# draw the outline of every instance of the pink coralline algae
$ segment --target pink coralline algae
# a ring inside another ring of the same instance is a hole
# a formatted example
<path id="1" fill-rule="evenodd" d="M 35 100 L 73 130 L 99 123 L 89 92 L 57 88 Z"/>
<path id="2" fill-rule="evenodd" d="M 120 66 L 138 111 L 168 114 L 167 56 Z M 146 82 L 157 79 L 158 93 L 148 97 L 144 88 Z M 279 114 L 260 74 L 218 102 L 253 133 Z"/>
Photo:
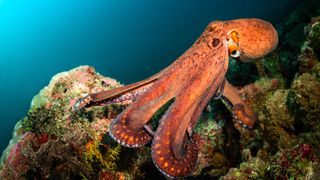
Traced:
<path id="1" fill-rule="evenodd" d="M 7 159 L 4 164 L 4 165 L 7 169 L 7 170 L 2 171 L 7 173 L 1 174 L 0 175 L 1 179 L 6 177 L 10 177 L 14 179 L 17 179 L 21 178 L 21 174 L 22 174 L 26 173 L 29 169 L 28 159 L 27 155 L 25 155 L 23 150 L 27 147 L 29 146 L 28 143 L 35 138 L 34 134 L 32 133 L 27 132 L 21 136 L 18 142 L 18 143 L 13 145 L 9 154 L 8 153 Z M 6 176 L 9 175 L 10 173 L 10 176 Z"/>
<path id="2" fill-rule="evenodd" d="M 313 151 L 313 149 L 311 145 L 307 144 L 300 144 L 299 146 L 295 148 L 290 152 L 291 158 L 295 158 L 299 156 L 302 158 L 304 158 L 308 160 L 314 161 L 318 161 L 318 159 L 315 155 Z"/>

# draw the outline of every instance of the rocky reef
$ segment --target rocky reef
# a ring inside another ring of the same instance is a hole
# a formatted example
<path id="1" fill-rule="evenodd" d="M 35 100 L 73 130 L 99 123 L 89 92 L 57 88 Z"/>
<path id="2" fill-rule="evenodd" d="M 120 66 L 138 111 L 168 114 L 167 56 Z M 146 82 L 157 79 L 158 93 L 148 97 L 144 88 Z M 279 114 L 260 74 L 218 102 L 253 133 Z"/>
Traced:
<path id="1" fill-rule="evenodd" d="M 25 178 L 29 179 L 64 178 L 91 177 L 103 175 L 103 172 L 96 174 L 96 168 L 112 171 L 115 170 L 115 164 L 118 160 L 122 148 L 118 145 L 105 145 L 101 141 L 111 119 L 117 115 L 122 109 L 123 105 L 103 107 L 96 107 L 91 110 L 77 114 L 72 113 L 72 106 L 76 101 L 78 97 L 83 95 L 83 93 L 92 92 L 119 86 L 118 82 L 112 79 L 103 77 L 95 72 L 93 68 L 86 66 L 82 66 L 68 72 L 60 73 L 53 77 L 49 85 L 42 90 L 33 98 L 30 109 L 26 117 L 18 122 L 14 130 L 13 138 L 1 157 L 1 164 L 0 179 L 21 179 Z M 122 175 L 120 172 L 111 175 Z"/>
<path id="2" fill-rule="evenodd" d="M 319 1 L 315 0 L 303 2 L 286 20 L 277 26 L 279 34 L 279 47 L 270 55 L 254 63 L 247 65 L 231 60 L 228 75 L 229 81 L 237 86 L 237 91 L 247 102 L 251 104 L 258 116 L 259 123 L 254 130 L 248 130 L 233 122 L 232 114 L 220 100 L 212 100 L 203 113 L 195 129 L 195 136 L 198 142 L 199 150 L 199 159 L 198 164 L 192 176 L 186 179 L 200 178 L 221 179 L 315 179 L 320 176 L 320 60 L 320 15 Z M 13 137 L 1 158 L 0 171 L 0 179 L 154 179 L 166 179 L 153 164 L 150 155 L 150 145 L 133 149 L 122 147 L 109 137 L 108 128 L 111 121 L 115 117 L 129 105 L 131 101 L 103 106 L 95 106 L 74 112 L 72 108 L 79 97 L 83 97 L 88 93 L 111 89 L 122 85 L 117 80 L 102 76 L 89 66 L 81 66 L 66 72 L 60 73 L 53 77 L 48 86 L 43 89 L 33 99 L 28 114 L 18 122 L 13 132 Z M 153 124 L 157 126 L 157 113 L 152 120 Z"/>

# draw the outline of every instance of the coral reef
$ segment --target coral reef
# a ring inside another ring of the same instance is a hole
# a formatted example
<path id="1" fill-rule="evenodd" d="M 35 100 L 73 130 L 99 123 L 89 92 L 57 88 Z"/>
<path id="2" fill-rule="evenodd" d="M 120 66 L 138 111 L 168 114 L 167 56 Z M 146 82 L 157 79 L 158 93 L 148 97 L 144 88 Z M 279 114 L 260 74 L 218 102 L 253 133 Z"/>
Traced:
<path id="1" fill-rule="evenodd" d="M 102 89 L 108 89 L 121 85 L 116 81 L 97 74 L 93 68 L 86 66 L 82 66 L 68 72 L 60 73 L 52 78 L 51 82 L 33 98 L 30 109 L 26 117 L 18 122 L 14 131 L 14 136 L 1 158 L 1 168 L 0 175 L 1 179 L 19 179 L 24 177 L 33 178 L 76 178 L 78 177 L 91 178 L 98 176 L 100 172 L 114 174 L 121 149 L 120 145 L 108 146 L 101 142 L 102 137 L 108 130 L 109 122 L 126 106 L 121 104 L 102 107 L 96 107 L 87 109 L 79 113 L 74 113 L 71 108 L 79 96 L 83 96 L 85 93 L 98 91 Z"/>
<path id="2" fill-rule="evenodd" d="M 320 12 L 318 0 L 304 1 L 286 20 L 277 26 L 279 33 L 279 47 L 270 55 L 252 64 L 246 65 L 232 60 L 227 78 L 237 86 L 237 91 L 247 103 L 251 104 L 258 116 L 259 123 L 254 130 L 248 130 L 233 122 L 231 111 L 219 100 L 211 101 L 202 115 L 195 129 L 194 136 L 198 143 L 199 151 L 199 160 L 196 168 L 192 176 L 196 178 L 223 179 L 315 179 L 320 176 L 320 63 L 320 17 L 311 18 Z M 28 115 L 18 122 L 13 132 L 13 137 L 1 158 L 0 169 L 0 179 L 155 179 L 164 178 L 151 161 L 150 145 L 134 149 L 126 148 L 119 145 L 109 137 L 108 130 L 111 120 L 124 110 L 131 101 L 103 106 L 95 106 L 75 112 L 72 108 L 79 97 L 83 97 L 88 93 L 92 93 L 117 87 L 122 84 L 113 79 L 102 76 L 89 66 L 81 66 L 72 70 L 58 74 L 52 78 L 48 86 L 43 89 L 33 98 Z M 161 109 L 152 117 L 151 124 L 154 128 L 158 125 L 158 120 L 172 101 Z"/>
<path id="3" fill-rule="evenodd" d="M 275 154 L 269 161 L 265 161 L 257 157 L 252 157 L 248 149 L 244 150 L 244 154 L 246 161 L 240 164 L 238 168 L 231 168 L 229 171 L 222 179 L 228 180 L 229 179 L 315 179 L 320 176 L 320 168 L 319 159 L 315 157 L 313 150 L 310 145 L 306 144 L 301 144 L 291 148 L 283 149 Z"/>

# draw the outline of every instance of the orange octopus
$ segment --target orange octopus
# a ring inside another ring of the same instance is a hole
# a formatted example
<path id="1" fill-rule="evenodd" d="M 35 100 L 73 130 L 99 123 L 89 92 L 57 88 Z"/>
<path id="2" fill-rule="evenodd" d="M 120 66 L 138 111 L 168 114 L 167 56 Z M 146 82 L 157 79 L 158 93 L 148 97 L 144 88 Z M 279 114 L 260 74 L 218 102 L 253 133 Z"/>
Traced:
<path id="1" fill-rule="evenodd" d="M 198 155 L 197 143 L 193 137 L 192 132 L 203 110 L 210 99 L 214 96 L 222 97 L 228 101 L 238 122 L 249 129 L 253 128 L 256 121 L 256 116 L 251 107 L 247 105 L 235 91 L 230 83 L 224 79 L 228 68 L 228 62 L 229 56 L 244 62 L 252 61 L 254 59 L 264 56 L 276 48 L 278 40 L 277 32 L 271 24 L 263 20 L 257 19 L 237 19 L 239 20 L 221 21 L 215 21 L 210 23 L 202 34 L 190 48 L 168 67 L 157 74 L 143 81 L 109 90 L 87 95 L 86 97 L 82 98 L 75 104 L 74 108 L 78 109 L 89 106 L 120 102 L 125 100 L 134 99 L 135 101 L 112 121 L 109 132 L 111 137 L 116 141 L 126 147 L 137 147 L 145 145 L 152 140 L 151 151 L 153 161 L 157 168 L 164 174 L 169 177 L 182 177 L 190 175 L 193 171 L 197 163 Z M 148 122 L 155 113 L 170 100 L 173 101 L 160 120 L 160 124 L 154 132 L 148 124 Z"/>

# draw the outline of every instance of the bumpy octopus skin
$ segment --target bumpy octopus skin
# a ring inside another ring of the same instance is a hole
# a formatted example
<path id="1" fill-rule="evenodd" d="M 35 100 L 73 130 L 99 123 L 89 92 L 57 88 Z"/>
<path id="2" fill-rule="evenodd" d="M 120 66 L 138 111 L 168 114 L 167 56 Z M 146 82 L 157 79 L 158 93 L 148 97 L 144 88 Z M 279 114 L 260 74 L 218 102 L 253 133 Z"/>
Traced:
<path id="1" fill-rule="evenodd" d="M 235 117 L 244 127 L 253 128 L 256 120 L 256 116 L 250 106 L 246 104 L 225 79 L 225 75 L 227 71 L 229 55 L 245 62 L 264 56 L 276 47 L 278 39 L 277 34 L 273 26 L 269 23 L 265 21 L 257 19 L 237 19 L 239 20 L 222 21 L 218 21 L 210 23 L 202 34 L 194 44 L 171 65 L 157 74 L 145 80 L 129 85 L 89 95 L 79 100 L 75 105 L 75 109 L 79 109 L 87 106 L 119 102 L 123 100 L 135 99 L 135 101 L 112 121 L 109 132 L 112 138 L 122 145 L 129 147 L 137 147 L 145 145 L 153 139 L 151 151 L 153 162 L 164 175 L 171 177 L 183 177 L 191 174 L 196 165 L 198 157 L 198 152 L 197 145 L 192 135 L 192 131 L 209 100 L 216 94 L 221 94 L 232 106 Z M 172 99 L 174 100 L 160 120 L 160 123 L 155 132 L 147 125 L 152 116 L 163 106 Z"/>

